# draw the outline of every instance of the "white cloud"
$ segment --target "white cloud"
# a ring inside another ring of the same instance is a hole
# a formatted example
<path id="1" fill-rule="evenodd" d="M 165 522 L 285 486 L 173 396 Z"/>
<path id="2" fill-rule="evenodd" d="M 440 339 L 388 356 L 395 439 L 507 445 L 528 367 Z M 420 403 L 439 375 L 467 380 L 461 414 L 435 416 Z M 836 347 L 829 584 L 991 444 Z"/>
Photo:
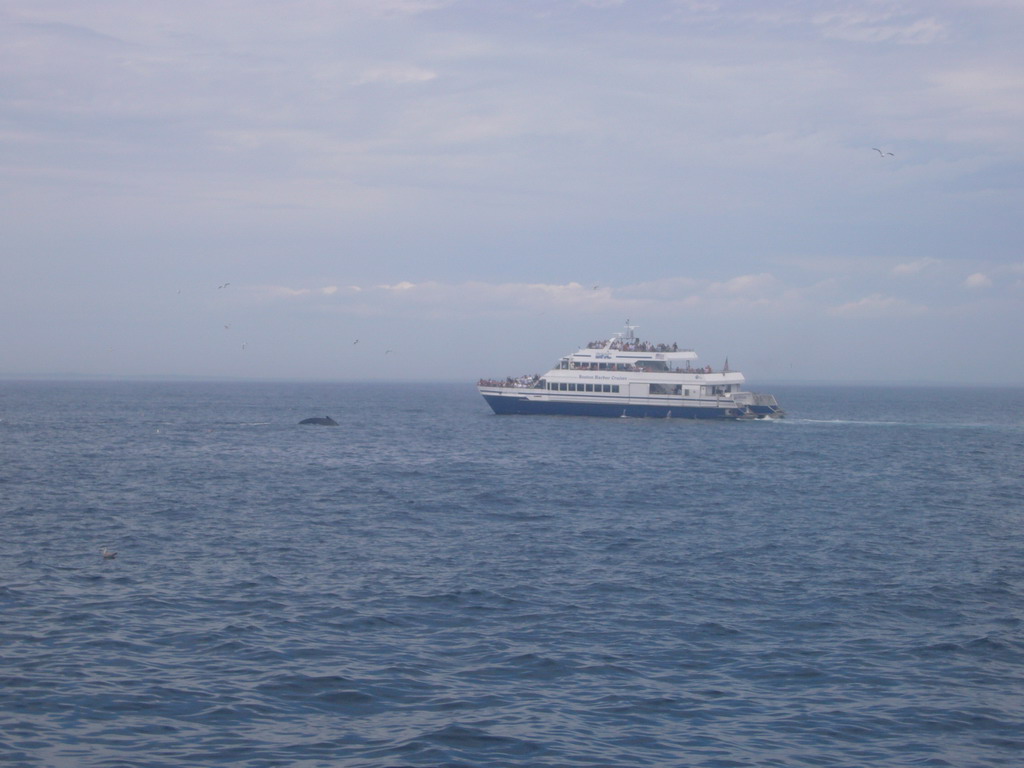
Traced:
<path id="1" fill-rule="evenodd" d="M 261 286 L 249 286 L 237 289 L 253 297 L 264 300 L 271 299 L 284 299 L 305 296 L 313 292 L 309 289 L 297 289 L 286 286 L 265 285 Z"/>
<path id="2" fill-rule="evenodd" d="M 385 291 L 396 292 L 404 292 L 413 290 L 417 288 L 416 284 L 406 281 L 405 281 L 392 285 L 379 285 L 375 287 Z M 422 284 L 419 286 L 421 289 L 425 286 L 431 284 Z"/>
<path id="3" fill-rule="evenodd" d="M 370 13 L 384 16 L 405 15 L 416 15 L 444 8 L 453 5 L 456 0 L 349 0 L 349 6 Z"/>
<path id="4" fill-rule="evenodd" d="M 979 289 L 991 287 L 993 283 L 992 279 L 985 274 L 980 272 L 971 274 L 967 277 L 964 283 L 965 287 L 972 289 Z"/>
<path id="5" fill-rule="evenodd" d="M 355 85 L 361 85 L 375 83 L 397 84 L 397 85 L 428 82 L 437 79 L 438 75 L 434 71 L 414 66 L 396 64 L 367 70 L 353 81 Z"/>
<path id="6" fill-rule="evenodd" d="M 582 284 L 575 281 L 564 283 L 467 281 L 450 283 L 442 280 L 404 281 L 363 287 L 331 285 L 319 288 L 264 286 L 242 289 L 258 301 L 299 301 L 325 312 L 365 316 L 390 314 L 411 317 L 468 317 L 513 314 L 524 311 L 577 314 L 614 313 L 639 317 L 698 310 L 708 317 L 729 316 L 755 318 L 829 314 L 836 316 L 861 317 L 920 314 L 927 308 L 911 301 L 875 292 L 857 300 L 843 300 L 856 288 L 832 277 L 807 284 L 786 282 L 768 272 L 712 281 L 679 276 L 656 281 L 618 285 Z"/>
<path id="7" fill-rule="evenodd" d="M 370 287 L 348 286 L 344 291 L 333 285 L 316 289 L 281 286 L 252 286 L 243 290 L 257 300 L 288 300 L 301 298 L 307 301 L 319 301 L 325 309 L 344 312 L 395 311 L 400 307 L 412 312 L 439 311 L 455 315 L 509 311 L 514 309 L 571 307 L 584 310 L 610 307 L 626 300 L 615 298 L 618 290 L 607 286 L 584 286 L 576 281 L 563 284 L 545 283 L 498 283 L 478 282 L 448 283 L 437 281 L 412 282 L 402 281 L 392 284 L 380 284 Z M 628 287 L 624 291 L 635 296 L 637 292 Z"/>
<path id="8" fill-rule="evenodd" d="M 952 93 L 965 100 L 980 102 L 999 101 L 1008 97 L 1019 96 L 1024 90 L 1024 72 L 1018 67 L 998 67 L 992 65 L 983 67 L 974 67 L 943 70 L 934 76 L 935 82 L 947 89 Z"/>
<path id="9" fill-rule="evenodd" d="M 902 299 L 877 293 L 875 293 L 858 300 L 834 307 L 829 310 L 830 314 L 842 317 L 851 317 L 870 318 L 921 314 L 927 311 L 926 307 L 914 304 Z"/>
<path id="10" fill-rule="evenodd" d="M 1019 123 L 1024 117 L 1024 70 L 1016 63 L 993 62 L 967 67 L 938 69 L 927 76 L 932 85 L 928 95 L 937 107 L 949 110 L 955 119 L 949 120 L 944 130 L 939 126 L 935 126 L 940 133 L 934 135 L 946 141 L 982 142 L 1019 149 L 1020 143 Z"/>
<path id="11" fill-rule="evenodd" d="M 826 281 L 803 287 L 788 286 L 772 275 L 763 273 L 714 282 L 683 277 L 616 286 L 570 282 L 566 283 L 486 282 L 402 281 L 363 288 L 349 285 L 344 291 L 335 286 L 314 289 L 277 286 L 249 288 L 249 294 L 261 300 L 302 300 L 315 303 L 324 311 L 364 315 L 390 313 L 442 315 L 456 317 L 513 313 L 523 310 L 582 313 L 612 312 L 638 315 L 699 308 L 710 315 L 725 313 L 779 314 L 820 307 L 822 291 L 834 292 L 835 281 Z"/>
<path id="12" fill-rule="evenodd" d="M 234 290 L 262 301 L 282 299 L 290 299 L 302 297 L 327 296 L 333 296 L 338 293 L 340 287 L 332 285 L 316 288 L 297 288 L 279 285 L 254 285 L 250 286 L 240 286 Z M 348 289 L 358 291 L 357 287 L 352 286 Z"/>
<path id="13" fill-rule="evenodd" d="M 671 277 L 660 280 L 651 281 L 614 288 L 614 295 L 627 299 L 640 299 L 660 301 L 674 301 L 700 292 L 704 286 L 702 282 L 692 278 L 684 277 Z M 610 287 L 603 290 L 611 292 Z"/>
<path id="14" fill-rule="evenodd" d="M 708 293 L 713 294 L 750 297 L 763 296 L 770 293 L 776 293 L 780 282 L 772 275 L 768 273 L 762 273 L 739 276 L 724 282 L 712 283 L 708 288 Z"/>
<path id="15" fill-rule="evenodd" d="M 859 11 L 838 11 L 821 14 L 814 18 L 813 23 L 821 28 L 823 34 L 827 37 L 855 42 L 874 43 L 892 43 L 914 45 L 928 44 L 941 41 L 947 37 L 946 26 L 933 17 L 911 18 L 898 18 L 888 12 L 874 13 Z"/>
<path id="16" fill-rule="evenodd" d="M 899 264 L 892 268 L 893 275 L 912 275 L 917 274 L 942 262 L 938 260 L 930 257 L 926 257 L 911 262 Z"/>

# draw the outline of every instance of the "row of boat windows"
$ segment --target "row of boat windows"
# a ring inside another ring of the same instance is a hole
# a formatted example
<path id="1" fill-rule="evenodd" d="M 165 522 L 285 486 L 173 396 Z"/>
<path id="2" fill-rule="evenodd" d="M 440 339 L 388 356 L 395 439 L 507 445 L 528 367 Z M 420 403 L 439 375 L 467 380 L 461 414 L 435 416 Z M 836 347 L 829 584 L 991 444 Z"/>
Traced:
<path id="1" fill-rule="evenodd" d="M 557 382 L 549 382 L 547 386 L 548 390 L 554 391 L 593 392 L 618 393 L 620 390 L 618 384 L 592 384 Z"/>
<path id="2" fill-rule="evenodd" d="M 602 384 L 555 382 L 547 382 L 546 388 L 551 391 L 588 392 L 619 393 L 619 384 Z M 685 389 L 679 384 L 662 384 L 650 383 L 647 391 L 651 395 L 674 395 L 691 396 L 691 389 Z M 717 385 L 707 389 L 708 394 L 715 395 L 722 395 L 734 390 L 739 390 L 739 386 L 723 385 Z"/>

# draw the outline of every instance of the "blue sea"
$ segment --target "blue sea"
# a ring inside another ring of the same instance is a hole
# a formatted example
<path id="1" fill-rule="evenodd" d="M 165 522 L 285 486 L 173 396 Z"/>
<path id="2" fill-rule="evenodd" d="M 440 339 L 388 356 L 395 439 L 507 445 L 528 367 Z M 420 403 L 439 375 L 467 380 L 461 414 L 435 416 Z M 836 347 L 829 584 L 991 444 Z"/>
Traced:
<path id="1" fill-rule="evenodd" d="M 1024 763 L 1024 389 L 768 386 L 789 414 L 783 421 L 738 423 L 493 415 L 471 385 L 6 381 L 0 392 L 0 765 L 50 768 L 507 766 L 809 766 L 1018 766 Z M 340 427 L 298 426 L 300 419 L 328 414 Z"/>

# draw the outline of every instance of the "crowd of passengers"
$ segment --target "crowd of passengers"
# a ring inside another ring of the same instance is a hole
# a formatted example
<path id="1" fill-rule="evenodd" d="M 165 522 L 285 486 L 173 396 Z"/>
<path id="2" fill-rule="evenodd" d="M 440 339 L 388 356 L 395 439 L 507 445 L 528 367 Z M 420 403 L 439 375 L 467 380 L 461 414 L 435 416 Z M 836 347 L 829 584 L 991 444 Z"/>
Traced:
<path id="1" fill-rule="evenodd" d="M 515 377 L 510 376 L 503 380 L 491 379 L 482 379 L 478 380 L 478 386 L 517 388 L 535 388 L 542 377 L 538 374 Z M 612 371 L 629 371 L 642 372 L 646 370 L 642 363 L 636 364 L 579 363 L 573 363 L 573 369 Z M 686 369 L 680 369 L 679 372 L 688 373 L 712 373 L 713 369 L 710 365 L 695 368 L 691 368 L 688 360 Z"/>
<path id="2" fill-rule="evenodd" d="M 675 352 L 679 351 L 678 345 L 674 343 L 670 345 L 666 344 L 654 344 L 647 342 L 634 339 L 616 339 L 611 342 L 610 349 L 623 351 L 666 352 Z M 607 340 L 600 340 L 588 343 L 587 348 L 592 349 L 604 349 L 608 344 Z"/>
<path id="3" fill-rule="evenodd" d="M 619 363 L 573 362 L 571 366 L 573 369 L 611 371 L 626 371 L 649 372 L 653 369 L 649 366 L 645 366 L 643 362 L 639 362 L 635 364 Z M 713 373 L 712 366 L 708 365 L 703 367 L 691 368 L 689 360 L 685 369 L 672 369 L 676 372 L 691 373 Z M 663 371 L 666 369 L 654 369 Z"/>
<path id="4" fill-rule="evenodd" d="M 534 374 L 515 377 L 508 377 L 504 380 L 484 379 L 479 379 L 478 386 L 504 387 L 525 388 L 533 388 L 541 378 L 539 374 Z"/>

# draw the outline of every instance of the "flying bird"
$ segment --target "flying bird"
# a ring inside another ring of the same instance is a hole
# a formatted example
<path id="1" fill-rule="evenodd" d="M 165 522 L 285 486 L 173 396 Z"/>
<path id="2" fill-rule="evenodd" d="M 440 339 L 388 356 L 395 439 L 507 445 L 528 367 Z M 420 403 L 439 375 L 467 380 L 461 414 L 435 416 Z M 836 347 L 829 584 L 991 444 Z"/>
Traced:
<path id="1" fill-rule="evenodd" d="M 880 155 L 880 157 L 884 158 L 888 156 L 893 158 L 894 154 L 891 152 L 883 152 L 881 149 L 877 148 L 872 148 L 873 150 L 878 152 Z"/>
<path id="2" fill-rule="evenodd" d="M 111 551 L 104 545 L 101 549 L 101 553 L 104 559 L 115 559 L 118 553 L 115 551 Z"/>
<path id="3" fill-rule="evenodd" d="M 218 289 L 222 289 L 227 287 L 231 284 L 228 282 L 218 286 Z"/>

